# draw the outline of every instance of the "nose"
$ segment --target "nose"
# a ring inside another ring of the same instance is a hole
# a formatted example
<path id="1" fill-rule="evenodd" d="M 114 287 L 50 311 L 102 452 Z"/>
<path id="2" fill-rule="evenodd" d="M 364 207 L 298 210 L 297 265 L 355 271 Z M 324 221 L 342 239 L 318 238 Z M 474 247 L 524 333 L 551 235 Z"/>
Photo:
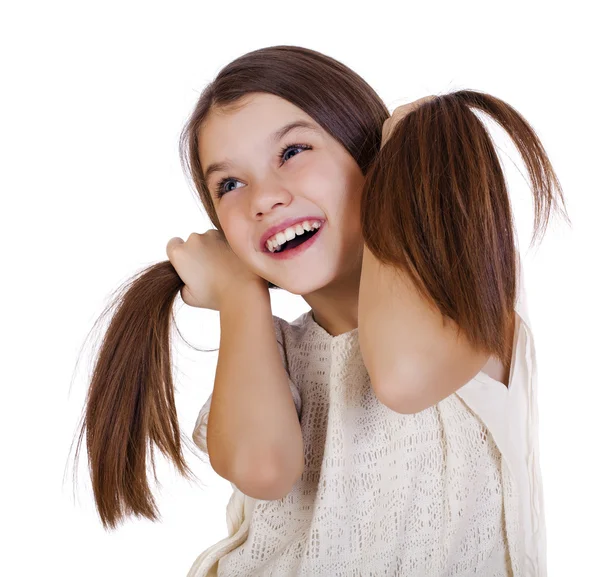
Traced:
<path id="1" fill-rule="evenodd" d="M 291 202 L 292 196 L 288 189 L 279 182 L 275 182 L 270 185 L 266 184 L 256 187 L 252 194 L 251 201 L 251 208 L 254 215 L 261 215 L 268 214 L 278 205 L 286 206 Z"/>

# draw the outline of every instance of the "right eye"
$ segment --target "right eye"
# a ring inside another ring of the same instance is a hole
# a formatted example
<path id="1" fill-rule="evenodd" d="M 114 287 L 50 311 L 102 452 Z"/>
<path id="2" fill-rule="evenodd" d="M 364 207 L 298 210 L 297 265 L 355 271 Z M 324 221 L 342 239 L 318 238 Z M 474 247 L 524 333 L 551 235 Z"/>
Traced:
<path id="1" fill-rule="evenodd" d="M 220 198 L 230 190 L 224 190 L 224 185 L 228 182 L 233 181 L 240 182 L 235 179 L 229 177 L 225 177 L 218 182 L 216 195 L 218 199 L 219 198 Z"/>

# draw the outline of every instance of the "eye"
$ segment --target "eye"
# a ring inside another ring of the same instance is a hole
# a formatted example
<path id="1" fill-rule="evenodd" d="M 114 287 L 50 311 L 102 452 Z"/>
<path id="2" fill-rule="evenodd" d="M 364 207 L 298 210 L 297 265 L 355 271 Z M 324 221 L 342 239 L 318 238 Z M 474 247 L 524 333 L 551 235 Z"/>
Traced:
<path id="1" fill-rule="evenodd" d="M 281 166 L 286 162 L 285 157 L 288 150 L 308 150 L 312 148 L 310 145 L 300 144 L 290 144 L 284 146 L 280 151 L 279 156 L 282 160 Z M 234 189 L 228 189 L 224 186 L 229 182 L 240 182 L 231 177 L 225 177 L 217 183 L 216 197 L 220 198 L 228 192 Z"/>

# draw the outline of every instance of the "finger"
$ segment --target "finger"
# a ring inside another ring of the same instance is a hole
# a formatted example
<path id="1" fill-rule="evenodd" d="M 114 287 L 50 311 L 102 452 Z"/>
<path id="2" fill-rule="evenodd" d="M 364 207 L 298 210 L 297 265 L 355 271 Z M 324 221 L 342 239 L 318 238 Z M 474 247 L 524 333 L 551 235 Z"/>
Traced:
<path id="1" fill-rule="evenodd" d="M 418 99 L 414 101 L 398 107 L 393 111 L 392 117 L 394 120 L 396 122 L 409 113 L 416 109 L 421 105 L 428 101 L 438 98 L 434 95 L 430 95 Z"/>
<path id="2" fill-rule="evenodd" d="M 391 123 L 391 117 L 384 122 L 382 129 L 382 143 L 386 142 L 389 136 L 390 129 Z"/>
<path id="3" fill-rule="evenodd" d="M 421 104 L 422 104 L 428 101 L 436 99 L 438 97 L 435 95 L 428 95 L 417 100 L 416 103 Z"/>
<path id="4" fill-rule="evenodd" d="M 170 259 L 170 255 L 174 247 L 176 246 L 184 243 L 183 239 L 179 237 L 173 237 L 168 241 L 166 249 L 167 255 Z"/>
<path id="5" fill-rule="evenodd" d="M 422 105 L 429 101 L 437 98 L 436 96 L 430 95 L 429 95 L 416 100 L 408 105 L 409 107 L 406 112 L 405 114 L 412 111 L 417 109 L 418 108 Z"/>
<path id="6" fill-rule="evenodd" d="M 390 136 L 392 131 L 405 116 L 426 102 L 438 98 L 434 95 L 429 95 L 397 107 L 393 111 L 391 117 L 385 120 L 382 129 L 382 146 L 387 141 Z"/>
<path id="7" fill-rule="evenodd" d="M 182 299 L 184 303 L 192 307 L 191 302 L 191 296 L 188 289 L 186 285 L 184 285 L 180 291 L 180 294 Z"/>
<path id="8" fill-rule="evenodd" d="M 196 297 L 191 293 L 186 285 L 184 285 L 180 292 L 181 297 L 184 303 L 190 306 L 195 307 L 199 307 L 200 303 Z"/>

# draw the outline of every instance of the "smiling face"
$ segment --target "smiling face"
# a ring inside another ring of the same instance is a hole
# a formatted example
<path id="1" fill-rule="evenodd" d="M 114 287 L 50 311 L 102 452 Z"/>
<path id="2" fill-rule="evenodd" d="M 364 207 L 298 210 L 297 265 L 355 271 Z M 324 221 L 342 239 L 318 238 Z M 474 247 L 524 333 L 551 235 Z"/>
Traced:
<path id="1" fill-rule="evenodd" d="M 363 243 L 360 225 L 360 197 L 364 181 L 360 167 L 344 147 L 298 107 L 279 97 L 264 93 L 254 93 L 244 98 L 242 107 L 232 112 L 211 111 L 199 132 L 199 153 L 203 172 L 223 231 L 234 253 L 256 274 L 289 292 L 302 295 L 312 293 L 344 276 L 360 271 Z M 268 231 L 286 220 L 306 219 L 310 222 L 322 220 L 321 229 L 313 240 L 295 254 L 283 252 L 275 257 L 260 241 Z M 297 121 L 308 123 L 315 128 L 295 127 L 282 136 L 275 134 L 288 124 Z M 228 167 L 210 168 L 217 163 L 229 163 Z"/>

